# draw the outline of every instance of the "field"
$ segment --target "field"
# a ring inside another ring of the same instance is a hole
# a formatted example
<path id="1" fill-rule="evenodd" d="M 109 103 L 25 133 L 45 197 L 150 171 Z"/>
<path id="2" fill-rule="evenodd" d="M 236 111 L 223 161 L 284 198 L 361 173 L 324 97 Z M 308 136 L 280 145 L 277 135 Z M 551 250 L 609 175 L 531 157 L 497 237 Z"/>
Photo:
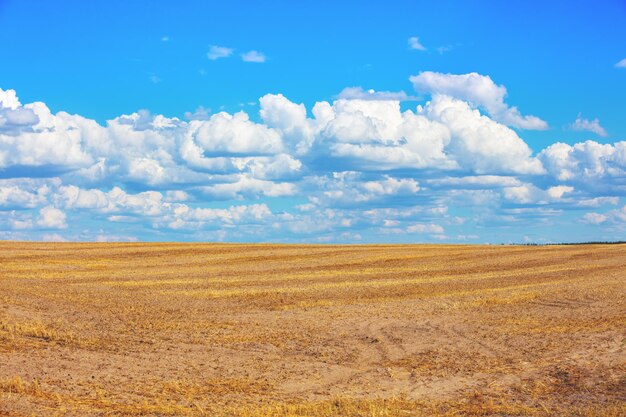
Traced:
<path id="1" fill-rule="evenodd" d="M 538 415 L 626 416 L 626 245 L 522 247 L 514 246 L 395 245 L 351 246 L 192 244 L 79 244 L 0 242 L 0 416 L 325 416 Z"/>

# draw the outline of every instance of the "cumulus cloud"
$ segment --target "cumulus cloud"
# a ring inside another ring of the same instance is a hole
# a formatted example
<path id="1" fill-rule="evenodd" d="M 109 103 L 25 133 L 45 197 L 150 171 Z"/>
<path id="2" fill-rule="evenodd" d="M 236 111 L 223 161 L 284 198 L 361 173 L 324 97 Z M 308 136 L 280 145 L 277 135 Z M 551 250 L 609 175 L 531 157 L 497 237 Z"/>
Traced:
<path id="1" fill-rule="evenodd" d="M 602 137 L 608 136 L 606 131 L 600 124 L 598 118 L 591 120 L 586 119 L 582 118 L 580 114 L 579 114 L 574 123 L 571 124 L 570 127 L 572 130 L 583 131 L 588 131 L 596 134 Z"/>
<path id="2" fill-rule="evenodd" d="M 620 231 L 620 235 L 623 234 L 624 227 L 626 226 L 626 205 L 621 208 L 610 210 L 603 213 L 592 212 L 586 213 L 580 218 L 580 222 L 594 225 L 601 225 L 606 228 Z"/>
<path id="3" fill-rule="evenodd" d="M 521 129 L 544 130 L 548 128 L 548 124 L 544 121 L 535 116 L 523 116 L 516 107 L 511 107 L 504 102 L 507 92 L 504 86 L 495 84 L 489 76 L 481 75 L 475 72 L 466 74 L 448 74 L 426 71 L 409 78 L 418 92 L 424 92 L 436 95 L 444 95 L 470 102 L 483 109 L 498 122 Z"/>
<path id="4" fill-rule="evenodd" d="M 448 188 L 454 187 L 459 189 L 466 188 L 487 188 L 510 187 L 516 187 L 522 185 L 521 181 L 518 178 L 509 176 L 487 175 L 480 175 L 476 176 L 445 177 L 441 178 L 428 180 L 428 184 L 430 185 Z"/>
<path id="5" fill-rule="evenodd" d="M 361 87 L 345 87 L 336 98 L 343 99 L 375 100 L 379 101 L 382 100 L 402 101 L 415 100 L 418 98 L 407 95 L 404 91 L 393 92 L 391 91 L 376 91 L 373 89 L 365 90 Z"/>
<path id="6" fill-rule="evenodd" d="M 455 157 L 461 165 L 481 174 L 504 172 L 539 174 L 543 172 L 543 168 L 540 162 L 532 156 L 532 151 L 528 146 L 513 130 L 482 115 L 463 101 L 437 95 L 425 107 L 423 111 L 429 118 L 444 125 L 449 129 L 451 136 L 449 147 L 449 153 Z"/>
<path id="7" fill-rule="evenodd" d="M 22 105 L 12 90 L 4 91 L 0 89 L 0 169 L 5 169 L 11 166 L 25 166 L 59 168 L 87 166 L 94 161 L 81 145 L 82 138 L 79 126 L 89 122 L 79 116 L 72 116 L 62 111 L 53 116 L 46 105 L 40 102 Z"/>
<path id="8" fill-rule="evenodd" d="M 51 112 L 43 102 L 21 104 L 14 90 L 0 90 L 0 235 L 27 238 L 95 239 L 99 238 L 208 239 L 298 241 L 376 241 L 382 234 L 391 241 L 461 240 L 484 233 L 486 225 L 541 224 L 565 211 L 620 205 L 626 192 L 626 142 L 603 144 L 593 141 L 571 144 L 556 142 L 535 153 L 514 128 L 533 121 L 505 103 L 506 89 L 480 74 L 450 75 L 424 72 L 411 81 L 431 96 L 427 101 L 409 107 L 405 92 L 366 91 L 359 87 L 345 88 L 335 100 L 318 102 L 309 108 L 280 94 L 267 94 L 260 98 L 258 116 L 244 111 L 233 113 L 201 109 L 182 118 L 153 114 L 146 110 L 120 115 L 102 124 L 82 116 Z M 611 227 L 626 223 L 626 212 L 620 209 L 577 218 L 583 222 Z M 125 230 L 109 234 L 112 223 Z"/>
<path id="9" fill-rule="evenodd" d="M 286 182 L 281 183 L 257 179 L 247 175 L 240 175 L 235 182 L 229 183 L 222 183 L 209 186 L 201 187 L 203 193 L 214 198 L 227 200 L 232 199 L 257 198 L 262 196 L 271 197 L 281 197 L 294 195 L 296 192 L 296 185 Z"/>
<path id="10" fill-rule="evenodd" d="M 456 47 L 453 45 L 446 45 L 435 48 L 437 49 L 435 50 L 441 55 L 454 49 Z"/>
<path id="11" fill-rule="evenodd" d="M 607 222 L 608 218 L 608 217 L 602 214 L 596 213 L 586 213 L 583 217 L 583 221 L 587 223 L 594 224 L 599 224 Z"/>
<path id="12" fill-rule="evenodd" d="M 57 233 L 47 233 L 49 234 L 44 234 L 42 237 L 42 241 L 47 242 L 65 242 L 69 240 L 65 238 L 64 237 Z"/>
<path id="13" fill-rule="evenodd" d="M 264 204 L 256 204 L 252 205 L 247 205 L 231 206 L 225 209 L 207 208 L 192 208 L 185 205 L 177 206 L 170 215 L 165 218 L 168 222 L 166 226 L 171 229 L 192 229 L 206 227 L 220 227 L 222 226 L 231 227 L 237 224 L 257 224 L 262 223 L 273 217 L 271 210 Z"/>
<path id="14" fill-rule="evenodd" d="M 51 206 L 47 206 L 42 208 L 39 212 L 39 216 L 37 219 L 37 225 L 45 229 L 62 229 L 67 228 L 66 217 L 64 212 Z"/>
<path id="15" fill-rule="evenodd" d="M 309 199 L 317 205 L 327 207 L 348 206 L 368 203 L 378 205 L 387 204 L 391 201 L 401 199 L 409 201 L 419 196 L 420 187 L 417 180 L 410 178 L 396 178 L 386 175 L 373 179 L 365 179 L 362 173 L 351 171 L 335 172 L 331 175 L 314 177 L 310 178 L 305 185 L 311 192 Z"/>
<path id="16" fill-rule="evenodd" d="M 426 49 L 420 42 L 419 38 L 417 37 L 410 37 L 408 40 L 408 44 L 409 48 L 413 50 L 426 51 Z"/>
<path id="17" fill-rule="evenodd" d="M 307 118 L 307 112 L 304 104 L 297 104 L 292 102 L 281 94 L 268 94 L 260 98 L 260 116 L 266 125 L 281 135 L 284 146 L 296 155 L 302 155 L 307 153 L 312 147 L 316 132 L 317 127 L 315 122 Z"/>
<path id="18" fill-rule="evenodd" d="M 225 112 L 221 112 L 212 116 L 206 121 L 199 123 L 192 122 L 189 130 L 194 140 L 206 153 L 222 155 L 253 155 L 276 154 L 283 150 L 280 134 L 264 125 L 251 122 L 248 115 L 242 111 L 232 115 Z"/>
<path id="19" fill-rule="evenodd" d="M 253 50 L 242 53 L 241 56 L 242 61 L 246 62 L 255 63 L 264 63 L 267 59 L 264 53 L 254 50 Z"/>
<path id="20" fill-rule="evenodd" d="M 583 207 L 598 207 L 606 205 L 619 205 L 619 198 L 614 196 L 608 197 L 610 196 L 603 196 L 605 197 L 600 197 L 588 198 L 578 201 L 577 205 Z"/>
<path id="21" fill-rule="evenodd" d="M 228 47 L 215 45 L 211 45 L 207 54 L 208 59 L 212 60 L 216 60 L 229 57 L 234 53 L 234 49 Z"/>
<path id="22" fill-rule="evenodd" d="M 504 188 L 503 192 L 506 199 L 521 204 L 547 204 L 551 202 L 555 202 L 561 200 L 567 194 L 574 192 L 574 187 L 563 185 L 554 186 L 544 190 L 541 189 L 532 184 L 523 184 L 518 186 Z"/>
<path id="23" fill-rule="evenodd" d="M 615 67 L 620 68 L 626 68 L 626 57 L 615 64 Z"/>
<path id="24" fill-rule="evenodd" d="M 444 229 L 442 226 L 435 224 L 425 224 L 417 223 L 411 225 L 406 228 L 407 232 L 412 233 L 430 233 L 439 234 L 444 233 Z"/>
<path id="25" fill-rule="evenodd" d="M 0 90 L 0 108 L 11 110 L 15 110 L 22 106 L 17 96 L 16 91 L 11 89 L 5 90 Z"/>
<path id="26" fill-rule="evenodd" d="M 103 231 L 94 237 L 93 241 L 98 242 L 135 242 L 139 240 L 136 237 L 132 236 L 126 236 L 114 235 L 108 234 Z"/>
<path id="27" fill-rule="evenodd" d="M 203 107 L 204 106 L 200 106 L 193 112 L 185 112 L 184 117 L 187 120 L 205 120 L 209 119 L 211 113 L 211 109 Z"/>
<path id="28" fill-rule="evenodd" d="M 626 142 L 617 142 L 613 144 L 602 144 L 592 140 L 572 145 L 556 142 L 540 152 L 538 156 L 550 174 L 559 180 L 564 181 L 595 183 L 590 185 L 601 186 L 596 180 L 606 178 L 620 178 L 626 176 Z"/>
<path id="29" fill-rule="evenodd" d="M 340 99 L 331 104 L 325 102 L 317 103 L 313 110 L 318 126 L 318 153 L 326 154 L 326 158 L 338 159 L 347 169 L 386 170 L 401 168 L 416 169 L 432 167 L 436 169 L 448 170 L 459 167 L 459 163 L 446 155 L 445 149 L 451 139 L 449 129 L 441 123 L 431 120 L 425 115 L 411 111 L 401 112 L 399 101 L 385 100 L 350 100 Z"/>
<path id="30" fill-rule="evenodd" d="M 4 91 L 0 89 L 0 133 L 11 134 L 16 135 L 23 131 L 26 131 L 38 123 L 39 119 L 32 109 L 21 106 L 14 90 L 10 90 Z"/>
<path id="31" fill-rule="evenodd" d="M 29 179 L 6 179 L 0 181 L 0 210 L 19 209 L 34 208 L 46 203 L 52 190 L 51 186 L 48 183 Z"/>

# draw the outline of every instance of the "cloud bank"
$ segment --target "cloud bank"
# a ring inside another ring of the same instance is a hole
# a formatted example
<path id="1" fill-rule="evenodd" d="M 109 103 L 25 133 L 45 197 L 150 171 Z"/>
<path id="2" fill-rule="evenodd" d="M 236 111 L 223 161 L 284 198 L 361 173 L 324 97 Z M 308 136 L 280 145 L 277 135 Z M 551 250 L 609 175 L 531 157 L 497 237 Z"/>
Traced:
<path id="1" fill-rule="evenodd" d="M 571 144 L 556 142 L 535 153 L 518 134 L 518 129 L 546 129 L 547 123 L 535 116 L 526 115 L 505 103 L 506 88 L 493 82 L 490 77 L 474 73 L 459 75 L 423 72 L 409 78 L 416 90 L 429 98 L 407 110 L 400 103 L 410 97 L 405 93 L 366 91 L 359 87 L 346 89 L 333 101 L 319 101 L 309 109 L 279 94 L 267 94 L 259 99 L 259 114 L 221 112 L 183 119 L 140 111 L 108 120 L 104 126 L 84 116 L 52 111 L 42 102 L 22 104 L 13 90 L 0 90 L 0 238 L 13 239 L 96 240 L 204 240 L 345 242 L 374 241 L 522 241 L 516 237 L 536 230 L 537 241 L 554 239 L 557 227 L 571 227 L 583 241 L 620 235 L 626 227 L 625 208 L 619 208 L 626 189 L 626 142 L 603 144 L 593 141 Z M 229 48 L 213 47 L 213 60 L 233 54 Z"/>
<path id="2" fill-rule="evenodd" d="M 495 84 L 490 77 L 474 73 L 457 75 L 453 74 L 444 74 L 432 72 L 423 72 L 418 75 L 409 77 L 416 90 L 445 95 L 469 102 L 483 109 L 495 120 L 506 125 L 521 129 L 544 130 L 548 128 L 548 123 L 534 116 L 522 116 L 516 107 L 509 107 L 504 101 L 507 91 L 504 86 Z"/>

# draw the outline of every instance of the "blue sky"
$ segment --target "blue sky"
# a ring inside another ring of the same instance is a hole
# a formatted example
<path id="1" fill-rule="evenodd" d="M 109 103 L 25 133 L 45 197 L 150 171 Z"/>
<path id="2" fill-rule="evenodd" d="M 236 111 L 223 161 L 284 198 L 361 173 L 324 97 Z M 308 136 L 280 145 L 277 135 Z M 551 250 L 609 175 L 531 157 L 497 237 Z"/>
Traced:
<path id="1" fill-rule="evenodd" d="M 156 2 L 0 1 L 0 238 L 64 240 L 216 240 L 296 242 L 544 242 L 624 239 L 626 228 L 626 126 L 624 122 L 626 89 L 626 5 L 621 1 L 487 2 L 423 1 L 355 2 Z"/>

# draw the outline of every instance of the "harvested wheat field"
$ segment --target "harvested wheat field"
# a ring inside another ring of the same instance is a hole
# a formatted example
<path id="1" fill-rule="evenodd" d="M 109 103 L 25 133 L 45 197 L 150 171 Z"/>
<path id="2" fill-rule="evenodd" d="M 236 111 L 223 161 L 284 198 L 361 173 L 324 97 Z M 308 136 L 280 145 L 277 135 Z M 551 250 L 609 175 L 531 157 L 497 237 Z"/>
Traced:
<path id="1" fill-rule="evenodd" d="M 73 244 L 0 242 L 0 416 L 337 416 L 526 415 L 618 416 L 626 414 L 626 246 L 620 245 L 524 247 L 512 246 L 398 245 L 349 246 L 196 244 Z"/>

